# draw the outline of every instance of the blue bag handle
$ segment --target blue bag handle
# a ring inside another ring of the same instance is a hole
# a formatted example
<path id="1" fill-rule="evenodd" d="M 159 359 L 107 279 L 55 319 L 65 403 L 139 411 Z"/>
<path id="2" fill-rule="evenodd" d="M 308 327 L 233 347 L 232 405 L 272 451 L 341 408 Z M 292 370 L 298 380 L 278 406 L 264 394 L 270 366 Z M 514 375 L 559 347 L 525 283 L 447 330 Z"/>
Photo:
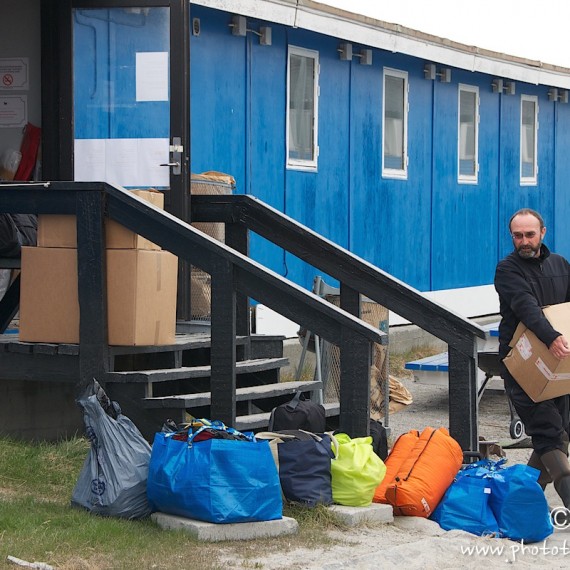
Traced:
<path id="1" fill-rule="evenodd" d="M 224 431 L 230 434 L 243 436 L 245 438 L 249 441 L 256 441 L 254 434 L 246 434 L 235 429 L 231 427 L 227 427 L 224 423 L 219 420 L 213 420 L 210 422 L 207 420 L 200 420 L 205 424 L 193 433 L 189 430 L 187 442 L 189 447 L 191 447 L 196 436 L 200 433 L 207 429 L 214 429 L 220 431 Z"/>
<path id="2" fill-rule="evenodd" d="M 466 474 L 468 471 L 481 468 L 491 473 L 498 471 L 502 469 L 508 458 L 503 458 L 499 460 L 493 460 L 486 458 L 473 463 L 466 465 L 462 470 L 461 468 L 460 474 Z"/>

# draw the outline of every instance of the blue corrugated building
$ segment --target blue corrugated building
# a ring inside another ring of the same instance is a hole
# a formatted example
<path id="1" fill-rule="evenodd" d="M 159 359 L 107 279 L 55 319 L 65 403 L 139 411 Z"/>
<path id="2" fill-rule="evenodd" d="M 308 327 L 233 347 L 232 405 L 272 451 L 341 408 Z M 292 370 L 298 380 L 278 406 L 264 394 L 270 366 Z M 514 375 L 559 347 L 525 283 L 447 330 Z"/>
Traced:
<path id="1" fill-rule="evenodd" d="M 506 225 L 511 214 L 520 207 L 539 208 L 547 221 L 549 246 L 570 257 L 570 239 L 565 224 L 570 208 L 567 185 L 570 167 L 564 157 L 570 146 L 570 70 L 460 44 L 306 0 L 198 0 L 191 3 L 191 171 L 217 170 L 235 176 L 237 192 L 252 194 L 421 291 L 433 291 L 435 298 L 469 316 L 494 312 L 497 307 L 491 284 L 496 263 L 512 247 Z M 251 240 L 252 257 L 308 288 L 316 271 L 260 239 Z M 91 112 L 93 129 L 107 125 Z M 125 126 L 114 125 L 118 138 L 131 120 L 125 115 Z M 76 139 L 97 138 L 97 133 L 77 133 Z M 148 36 L 148 50 L 162 51 Z"/>

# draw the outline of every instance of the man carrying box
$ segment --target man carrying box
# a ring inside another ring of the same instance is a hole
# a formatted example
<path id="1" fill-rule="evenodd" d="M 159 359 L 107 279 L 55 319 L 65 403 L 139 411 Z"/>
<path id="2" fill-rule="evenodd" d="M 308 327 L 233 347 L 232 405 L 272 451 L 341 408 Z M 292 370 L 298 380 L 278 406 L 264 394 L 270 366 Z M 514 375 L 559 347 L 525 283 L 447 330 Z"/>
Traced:
<path id="1" fill-rule="evenodd" d="M 510 218 L 509 229 L 515 250 L 497 264 L 495 278 L 495 287 L 499 296 L 502 319 L 499 328 L 499 355 L 502 361 L 510 351 L 509 344 L 520 321 L 548 347 L 549 352 L 559 360 L 570 356 L 570 341 L 553 328 L 544 315 L 541 307 L 570 301 L 570 265 L 564 257 L 550 252 L 542 242 L 547 229 L 539 212 L 529 209 L 521 209 Z M 525 392 L 503 364 L 502 373 L 507 393 L 524 425 L 526 433 L 532 438 L 533 452 L 527 464 L 540 470 L 539 482 L 543 488 L 552 481 L 566 508 L 570 510 L 570 465 L 568 461 L 569 423 L 569 396 L 565 395 L 535 403 Z"/>

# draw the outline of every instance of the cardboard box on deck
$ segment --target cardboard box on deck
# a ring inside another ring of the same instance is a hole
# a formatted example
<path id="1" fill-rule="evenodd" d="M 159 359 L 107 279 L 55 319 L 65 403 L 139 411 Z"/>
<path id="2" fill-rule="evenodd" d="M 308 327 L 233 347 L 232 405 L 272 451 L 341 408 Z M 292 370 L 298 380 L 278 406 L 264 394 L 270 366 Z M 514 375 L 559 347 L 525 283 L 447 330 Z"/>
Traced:
<path id="1" fill-rule="evenodd" d="M 570 393 L 570 358 L 559 360 L 550 353 L 547 346 L 537 338 L 535 334 L 520 323 L 516 330 L 510 345 L 512 349 L 504 360 L 506 367 L 531 399 L 535 402 L 542 401 Z M 552 325 L 554 329 L 570 340 L 570 302 L 549 306 L 543 309 L 544 315 Z"/>
<path id="2" fill-rule="evenodd" d="M 72 215 L 62 215 L 40 214 L 38 218 L 38 226 L 37 243 L 39 247 L 77 248 L 76 224 L 76 217 Z M 106 249 L 137 249 L 160 250 L 161 248 L 147 239 L 129 230 L 113 220 L 106 219 Z M 160 208 L 164 209 L 164 194 L 154 190 L 131 190 L 132 193 Z"/>
<path id="3" fill-rule="evenodd" d="M 137 345 L 163 345 L 173 343 L 175 339 L 177 276 L 177 258 L 169 252 L 152 250 L 111 250 L 106 251 L 108 306 L 108 341 L 110 345 L 132 346 Z M 21 263 L 20 340 L 26 342 L 79 343 L 79 312 L 77 270 L 77 250 L 64 248 L 23 247 Z"/>

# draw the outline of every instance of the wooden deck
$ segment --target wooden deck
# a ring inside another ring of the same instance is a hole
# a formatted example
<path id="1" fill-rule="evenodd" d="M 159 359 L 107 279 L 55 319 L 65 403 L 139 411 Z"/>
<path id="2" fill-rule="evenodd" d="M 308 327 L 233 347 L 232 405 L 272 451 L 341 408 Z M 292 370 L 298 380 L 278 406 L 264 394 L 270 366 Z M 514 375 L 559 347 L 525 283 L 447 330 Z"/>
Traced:
<path id="1" fill-rule="evenodd" d="M 104 379 L 97 378 L 108 393 L 149 440 L 169 417 L 177 422 L 185 421 L 187 412 L 199 417 L 208 417 L 212 396 L 210 389 L 210 335 L 203 333 L 180 333 L 173 344 L 162 346 L 109 346 L 109 371 Z M 42 439 L 58 439 L 76 431 L 82 431 L 82 416 L 76 403 L 80 365 L 80 345 L 20 342 L 17 334 L 0 334 L 0 433 Z M 321 382 L 280 382 L 279 370 L 289 362 L 282 354 L 282 337 L 258 335 L 236 337 L 236 428 L 251 429 L 267 427 L 271 408 L 290 399 L 297 390 L 309 393 L 321 389 Z M 338 416 L 339 408 L 338 404 L 327 409 L 329 416 Z"/>

